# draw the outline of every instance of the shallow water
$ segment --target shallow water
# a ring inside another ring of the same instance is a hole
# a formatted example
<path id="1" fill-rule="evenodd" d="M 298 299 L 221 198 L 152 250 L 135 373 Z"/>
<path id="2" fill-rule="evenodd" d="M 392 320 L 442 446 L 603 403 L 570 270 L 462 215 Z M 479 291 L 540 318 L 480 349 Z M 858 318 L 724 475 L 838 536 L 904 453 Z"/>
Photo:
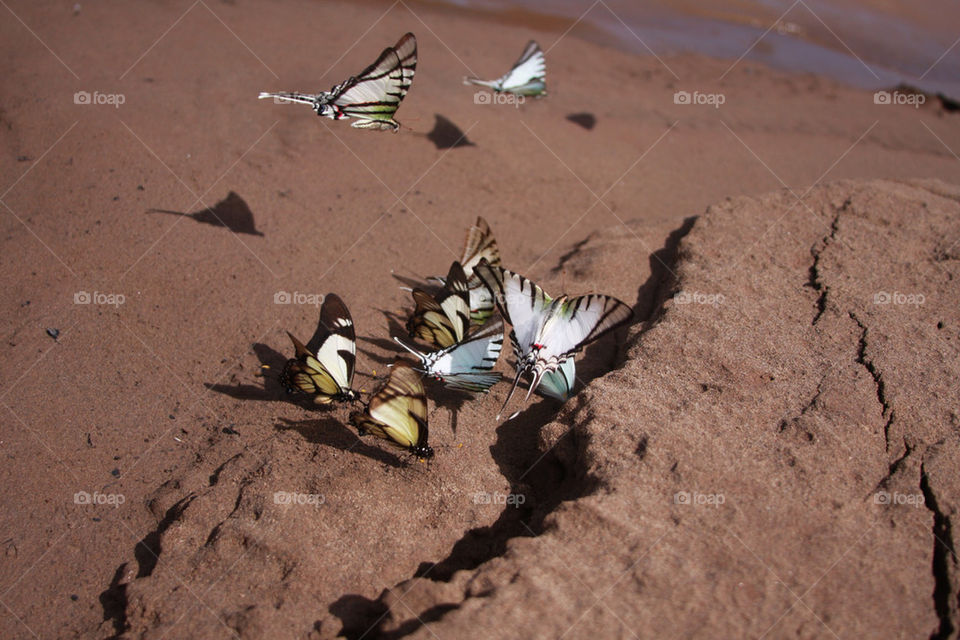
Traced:
<path id="1" fill-rule="evenodd" d="M 641 4 L 627 0 L 552 0 L 544 3 L 531 0 L 450 0 L 450 4 L 495 12 L 519 9 L 569 19 L 594 29 L 573 28 L 569 33 L 645 55 L 667 56 L 688 51 L 723 59 L 757 61 L 786 71 L 823 74 L 850 85 L 865 88 L 886 88 L 904 83 L 932 92 L 960 98 L 960 3 L 944 0 L 929 0 L 911 5 L 889 1 L 842 0 L 836 3 L 823 0 L 739 0 L 735 2 L 710 4 L 688 0 L 660 0 Z M 547 49 L 553 43 L 540 43 Z"/>

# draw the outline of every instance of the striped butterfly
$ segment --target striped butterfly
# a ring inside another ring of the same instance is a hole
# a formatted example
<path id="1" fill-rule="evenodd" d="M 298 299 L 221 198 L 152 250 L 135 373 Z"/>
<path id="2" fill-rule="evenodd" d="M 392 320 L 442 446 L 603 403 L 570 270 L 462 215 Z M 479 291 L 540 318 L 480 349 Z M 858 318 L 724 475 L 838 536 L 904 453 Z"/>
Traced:
<path id="1" fill-rule="evenodd" d="M 494 305 L 493 297 L 474 271 L 481 259 L 486 259 L 488 264 L 495 267 L 500 266 L 500 259 L 499 250 L 489 225 L 482 216 L 478 216 L 476 224 L 468 230 L 460 263 L 466 276 L 469 293 L 470 317 L 472 326 L 482 326 L 493 313 Z M 444 277 L 434 277 L 434 279 L 444 283 Z"/>
<path id="2" fill-rule="evenodd" d="M 538 96 L 546 94 L 545 77 L 546 68 L 544 55 L 538 44 L 532 39 L 526 46 L 522 54 L 509 72 L 497 80 L 487 81 L 472 77 L 465 78 L 464 83 L 488 87 L 498 93 L 502 92 L 525 96 Z"/>
<path id="3" fill-rule="evenodd" d="M 348 402 L 357 400 L 357 394 L 351 387 L 354 371 L 356 356 L 355 332 L 351 316 L 341 299 L 336 294 L 330 294 L 325 297 L 320 313 L 320 319 L 316 332 L 306 346 L 288 332 L 296 353 L 295 358 L 288 360 L 280 376 L 280 383 L 286 387 L 288 393 L 298 391 L 312 395 L 316 404 L 329 404 L 333 402 Z"/>
<path id="4" fill-rule="evenodd" d="M 419 359 L 421 363 L 421 372 L 443 382 L 447 386 L 454 389 L 476 392 L 487 392 L 491 386 L 501 379 L 502 373 L 490 371 L 498 360 L 503 344 L 503 321 L 498 319 L 467 336 L 464 340 L 444 349 L 430 353 L 423 353 L 394 337 L 396 342 Z"/>
<path id="5" fill-rule="evenodd" d="M 453 262 L 444 283 L 444 287 L 436 297 L 420 289 L 412 289 L 412 295 L 417 307 L 405 325 L 411 338 L 416 337 L 443 349 L 450 347 L 462 341 L 467 334 L 470 323 L 469 289 L 464 271 L 459 262 Z"/>
<path id="6" fill-rule="evenodd" d="M 516 388 L 521 375 L 530 373 L 531 380 L 526 399 L 539 385 L 546 374 L 555 371 L 577 351 L 593 340 L 631 320 L 634 313 L 626 304 L 610 296 L 595 294 L 572 297 L 563 295 L 553 300 L 537 285 L 520 275 L 499 267 L 491 267 L 482 261 L 475 271 L 494 295 L 501 314 L 512 326 L 511 339 L 517 360 L 517 373 L 511 389 L 504 404 L 505 408 Z"/>
<path id="7" fill-rule="evenodd" d="M 313 95 L 294 92 L 260 92 L 259 99 L 272 98 L 278 100 L 308 104 L 320 115 L 338 120 L 349 117 L 358 118 L 351 125 L 356 128 L 399 131 L 400 124 L 392 118 L 412 83 L 417 63 L 417 49 L 415 35 L 407 32 L 394 47 L 385 48 L 376 61 L 356 76 L 352 76 L 329 91 Z"/>
<path id="8" fill-rule="evenodd" d="M 398 358 L 394 361 L 387 384 L 373 396 L 365 410 L 361 412 L 355 412 L 350 415 L 350 420 L 357 428 L 361 436 L 369 434 L 385 440 L 390 444 L 410 452 L 419 459 L 427 459 L 433 457 L 435 451 L 428 445 L 427 406 L 421 375 L 408 364 Z"/>

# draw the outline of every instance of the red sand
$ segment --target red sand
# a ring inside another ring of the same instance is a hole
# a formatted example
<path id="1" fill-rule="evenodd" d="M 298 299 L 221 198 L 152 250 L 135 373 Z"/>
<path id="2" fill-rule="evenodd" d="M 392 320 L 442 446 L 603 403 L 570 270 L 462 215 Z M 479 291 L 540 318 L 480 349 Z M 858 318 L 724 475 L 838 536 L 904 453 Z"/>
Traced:
<path id="1" fill-rule="evenodd" d="M 525 637 L 734 636 L 918 636 L 958 626 L 956 557 L 949 552 L 958 501 L 956 474 L 957 215 L 956 187 L 835 180 L 932 178 L 958 183 L 960 138 L 955 116 L 930 97 L 920 108 L 875 104 L 873 95 L 810 76 L 788 76 L 743 62 L 718 82 L 731 63 L 692 57 L 639 59 L 588 43 L 552 24 L 513 26 L 423 6 L 316 3 L 154 3 L 119 6 L 13 2 L 3 23 L 2 187 L 4 319 L 0 595 L 0 637 L 275 637 L 387 635 Z M 602 291 L 634 304 L 642 322 L 586 351 L 584 378 L 618 367 L 561 410 L 542 400 L 507 425 L 492 420 L 508 387 L 460 405 L 452 432 L 450 394 L 431 404 L 432 464 L 403 466 L 378 443 L 357 444 L 343 408 L 310 413 L 258 373 L 291 355 L 285 329 L 307 338 L 317 321 L 315 306 L 274 304 L 277 291 L 313 295 L 335 290 L 351 308 L 360 337 L 358 385 L 370 392 L 394 351 L 389 324 L 412 306 L 393 276 L 444 273 L 477 214 L 490 221 L 507 265 L 556 293 Z M 408 29 L 418 36 L 420 61 L 413 87 L 395 117 L 407 127 L 397 135 L 368 132 L 255 97 L 261 90 L 322 90 L 358 71 Z M 476 104 L 462 76 L 500 74 L 532 36 L 547 50 L 549 98 L 514 107 Z M 710 307 L 660 305 L 678 287 L 746 302 Z M 728 496 L 717 510 L 679 511 L 672 497 L 682 491 Z M 876 308 L 867 303 L 878 292 L 925 295 L 929 306 Z M 675 104 L 676 91 L 724 94 L 722 107 Z M 923 506 L 874 505 L 876 487 L 906 496 L 925 495 Z M 276 505 L 277 491 L 324 495 L 321 506 Z M 122 105 L 74 103 L 79 91 L 124 96 Z M 855 211 L 831 238 L 831 223 L 849 198 Z M 512 491 L 527 498 L 520 509 L 495 502 Z M 451 148 L 450 122 L 474 144 Z M 76 504 L 79 491 L 116 504 Z M 592 113 L 592 130 L 567 118 Z"/>

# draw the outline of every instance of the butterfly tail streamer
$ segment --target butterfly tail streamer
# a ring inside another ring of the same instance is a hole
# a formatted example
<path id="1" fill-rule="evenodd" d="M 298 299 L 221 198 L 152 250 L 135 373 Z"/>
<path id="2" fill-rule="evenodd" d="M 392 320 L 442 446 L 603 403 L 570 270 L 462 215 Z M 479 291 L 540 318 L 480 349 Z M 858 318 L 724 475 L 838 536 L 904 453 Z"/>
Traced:
<path id="1" fill-rule="evenodd" d="M 480 86 L 487 87 L 492 89 L 496 87 L 498 81 L 489 81 L 483 80 L 479 78 L 473 77 L 464 77 L 464 85 L 475 85 Z"/>
<path id="2" fill-rule="evenodd" d="M 518 385 L 520 379 L 524 371 L 522 370 L 518 370 L 513 383 L 509 392 L 502 406 L 495 419 L 499 421 L 502 414 L 508 404 Z"/>
<path id="3" fill-rule="evenodd" d="M 313 105 L 316 101 L 316 95 L 305 94 L 297 92 L 278 92 L 274 93 L 270 92 L 261 92 L 258 97 L 258 99 L 264 99 L 271 98 L 288 102 L 293 102 Z"/>

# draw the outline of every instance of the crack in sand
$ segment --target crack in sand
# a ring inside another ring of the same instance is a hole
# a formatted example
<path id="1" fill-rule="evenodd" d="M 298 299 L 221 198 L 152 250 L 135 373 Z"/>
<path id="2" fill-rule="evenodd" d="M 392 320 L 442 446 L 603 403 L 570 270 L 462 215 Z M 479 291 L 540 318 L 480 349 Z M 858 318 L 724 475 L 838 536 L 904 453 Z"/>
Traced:
<path id="1" fill-rule="evenodd" d="M 847 210 L 852 201 L 848 197 L 837 211 L 830 225 L 830 233 L 825 236 L 817 243 L 811 247 L 810 252 L 814 260 L 809 270 L 809 275 L 807 285 L 819 293 L 817 301 L 817 312 L 814 317 L 811 324 L 816 325 L 826 310 L 827 304 L 827 297 L 831 288 L 821 280 L 820 267 L 821 254 L 836 240 L 836 235 L 838 231 L 840 215 Z"/>
<path id="2" fill-rule="evenodd" d="M 882 408 L 882 416 L 886 418 L 884 426 L 885 450 L 890 452 L 890 430 L 895 417 L 895 412 L 890 401 L 886 398 L 886 389 L 882 374 L 872 359 L 868 359 L 866 355 L 868 328 L 852 311 L 848 313 L 849 317 L 855 321 L 861 331 L 856 362 L 864 367 L 874 380 L 876 391 L 877 399 Z"/>
<path id="3" fill-rule="evenodd" d="M 930 634 L 930 640 L 944 640 L 951 637 L 957 626 L 950 602 L 952 594 L 950 574 L 950 556 L 956 557 L 951 519 L 940 509 L 923 462 L 921 464 L 920 488 L 923 494 L 925 506 L 932 512 L 934 521 L 932 528 L 934 543 L 932 562 L 932 570 L 934 581 L 933 597 L 936 614 L 939 620 L 939 628 Z"/>
<path id="4" fill-rule="evenodd" d="M 871 495 L 886 488 L 893 476 L 901 470 L 906 463 L 907 459 L 913 452 L 917 446 L 911 446 L 905 437 L 904 442 L 905 451 L 901 456 L 889 464 L 887 473 L 876 485 Z"/>

